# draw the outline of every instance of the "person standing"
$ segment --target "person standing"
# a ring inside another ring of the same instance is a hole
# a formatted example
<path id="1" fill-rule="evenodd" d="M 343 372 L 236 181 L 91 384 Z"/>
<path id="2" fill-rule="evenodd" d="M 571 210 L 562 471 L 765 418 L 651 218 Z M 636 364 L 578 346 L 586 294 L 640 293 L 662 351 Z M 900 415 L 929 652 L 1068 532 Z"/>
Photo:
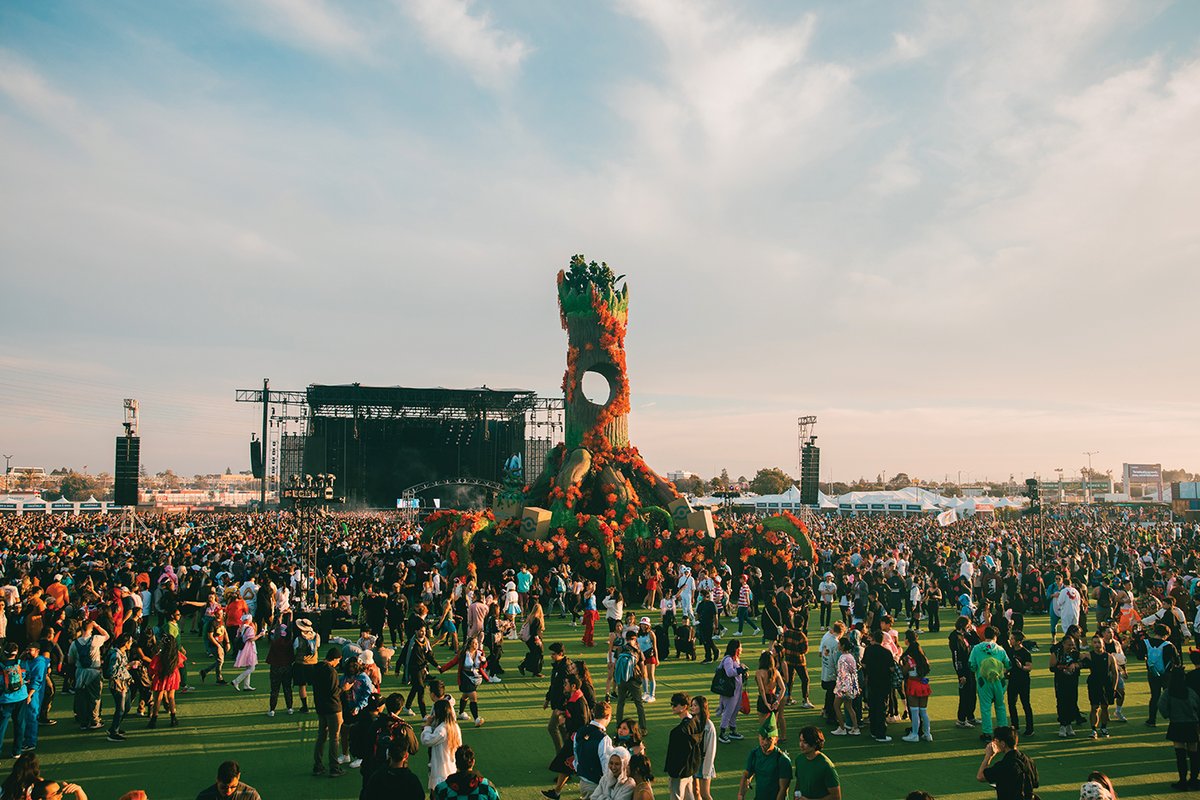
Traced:
<path id="1" fill-rule="evenodd" d="M 1166 739 L 1174 745 L 1179 781 L 1170 785 L 1175 790 L 1195 789 L 1200 778 L 1200 750 L 1197 745 L 1200 740 L 1200 695 L 1188 685 L 1187 675 L 1183 669 L 1171 669 L 1167 677 L 1167 685 L 1159 700 L 1159 711 L 1169 722 Z M 1190 763 L 1190 781 L 1189 776 L 1189 759 Z"/>
<path id="2" fill-rule="evenodd" d="M 499 800 L 499 793 L 489 781 L 475 770 L 475 753 L 469 745 L 461 745 L 454 753 L 456 771 L 445 778 L 432 792 L 433 800 Z"/>
<path id="3" fill-rule="evenodd" d="M 885 743 L 893 740 L 887 733 L 887 721 L 886 708 L 887 700 L 892 688 L 892 673 L 895 661 L 889 649 L 883 646 L 884 633 L 879 628 L 870 632 L 871 642 L 865 649 L 862 660 L 863 673 L 866 680 L 866 688 L 870 734 L 878 742 Z"/>
<path id="4" fill-rule="evenodd" d="M 176 692 L 181 684 L 180 669 L 186 657 L 178 646 L 177 640 L 171 634 L 164 634 L 159 641 L 159 650 L 152 658 L 149 667 L 151 680 L 152 703 L 147 728 L 156 728 L 159 706 L 165 706 L 170 714 L 170 727 L 178 727 L 178 721 L 176 711 Z"/>
<path id="5" fill-rule="evenodd" d="M 359 795 L 359 800 L 395 800 L 399 798 L 419 800 L 425 796 L 425 787 L 418 776 L 408 767 L 408 761 L 413 751 L 406 742 L 397 740 L 390 743 L 387 754 L 387 767 L 374 773 L 369 779 Z"/>
<path id="6" fill-rule="evenodd" d="M 799 731 L 798 744 L 800 755 L 795 762 L 795 773 L 794 796 L 797 800 L 841 800 L 840 780 L 835 765 L 823 751 L 825 740 L 821 731 L 815 726 L 807 726 Z"/>
<path id="7" fill-rule="evenodd" d="M 801 623 L 801 612 L 795 611 L 783 634 L 781 643 L 787 674 L 787 705 L 793 705 L 793 684 L 796 678 L 800 678 L 803 701 L 799 706 L 803 709 L 810 709 L 814 707 L 810 700 L 809 679 L 806 660 L 809 647 L 808 637 Z"/>
<path id="8" fill-rule="evenodd" d="M 518 670 L 523 677 L 527 671 L 535 678 L 542 678 L 542 673 L 544 654 L 542 636 L 545 629 L 544 613 L 541 604 L 534 600 L 528 613 L 523 629 L 528 651 Z"/>
<path id="9" fill-rule="evenodd" d="M 1008 726 L 1007 709 L 1005 701 L 1005 677 L 1012 665 L 1007 654 L 997 641 L 997 629 L 989 625 L 984 630 L 984 641 L 978 644 L 972 649 L 969 659 L 969 666 L 976 679 L 978 696 L 982 722 L 981 740 L 991 741 L 993 730 L 993 709 L 1000 726 Z"/>
<path id="10" fill-rule="evenodd" d="M 986 746 L 982 760 L 977 772 L 977 781 L 991 784 L 995 787 L 997 800 L 1034 800 L 1034 791 L 1039 785 L 1038 773 L 1034 762 L 1018 749 L 1018 735 L 1012 727 L 1002 726 L 994 730 L 993 737 Z"/>
<path id="11" fill-rule="evenodd" d="M 835 698 L 834 692 L 837 675 L 837 662 L 840 654 L 839 647 L 839 641 L 845 631 L 844 624 L 840 619 L 833 622 L 828 631 L 823 634 L 820 644 L 821 674 L 821 686 L 825 693 L 824 706 L 821 714 L 831 726 L 836 723 Z"/>
<path id="12" fill-rule="evenodd" d="M 671 696 L 671 711 L 679 718 L 679 722 L 669 733 L 667 752 L 664 767 L 669 777 L 669 791 L 671 800 L 694 799 L 693 783 L 694 777 L 701 764 L 702 732 L 691 714 L 691 699 L 687 693 L 679 692 Z"/>
<path id="13" fill-rule="evenodd" d="M 116 640 L 108 656 L 109 660 L 108 670 L 110 682 L 110 691 L 114 704 L 114 708 L 106 739 L 111 742 L 123 742 L 126 737 L 121 725 L 131 706 L 133 678 L 128 654 L 132 644 L 132 637 L 128 634 L 121 634 Z"/>
<path id="14" fill-rule="evenodd" d="M 25 678 L 29 693 L 29 699 L 22 711 L 25 719 L 22 753 L 36 750 L 38 743 L 39 715 L 47 685 L 50 662 L 48 658 L 41 653 L 41 640 L 31 640 L 26 647 L 25 656 L 21 661 L 21 666 L 25 673 Z"/>
<path id="15" fill-rule="evenodd" d="M 268 717 L 274 717 L 281 690 L 284 696 L 286 709 L 289 715 L 294 713 L 293 701 L 294 653 L 292 643 L 289 638 L 287 626 L 282 624 L 277 627 L 276 634 L 271 640 L 266 660 L 269 668 L 270 691 Z"/>
<path id="16" fill-rule="evenodd" d="M 74 713 L 81 730 L 98 730 L 104 726 L 100 719 L 102 682 L 100 649 L 109 638 L 108 634 L 94 619 L 84 624 L 77 639 L 72 643 L 68 655 L 68 662 L 75 667 L 75 680 Z"/>
<path id="17" fill-rule="evenodd" d="M 712 780 L 716 777 L 715 770 L 715 758 L 717 746 L 717 733 L 716 728 L 710 717 L 708 702 L 706 696 L 696 696 L 691 699 L 690 711 L 700 731 L 701 757 L 700 766 L 696 773 L 694 783 L 694 792 L 695 800 L 712 800 L 711 789 Z"/>
<path id="18" fill-rule="evenodd" d="M 584 646 L 589 648 L 594 646 L 594 635 L 595 625 L 599 616 L 595 594 L 596 588 L 595 582 L 589 580 L 584 586 L 581 603 L 583 610 L 583 627 L 582 642 Z"/>
<path id="19" fill-rule="evenodd" d="M 955 623 L 955 630 L 949 635 L 949 647 L 953 666 L 958 680 L 959 693 L 956 727 L 961 728 L 975 727 L 976 681 L 970 667 L 970 657 L 973 647 L 980 642 L 969 616 L 960 616 Z"/>
<path id="20" fill-rule="evenodd" d="M 20 649 L 14 641 L 4 645 L 3 658 L 0 662 L 0 716 L 0 746 L 2 746 L 11 719 L 14 731 L 12 753 L 14 759 L 19 757 L 24 740 L 25 709 L 29 702 L 29 693 L 25 672 L 18 660 Z"/>
<path id="21" fill-rule="evenodd" d="M 642 682 L 645 671 L 645 658 L 638 644 L 637 632 L 633 629 L 626 631 L 624 647 L 620 649 L 614 660 L 613 679 L 617 694 L 617 719 L 623 719 L 626 701 L 632 702 L 636 708 L 639 724 L 644 733 L 647 729 L 644 695 L 642 693 Z"/>
<path id="22" fill-rule="evenodd" d="M 314 710 L 318 717 L 318 729 L 314 750 L 313 775 L 325 774 L 325 768 L 322 761 L 323 750 L 328 739 L 329 774 L 332 779 L 346 774 L 340 764 L 339 747 L 342 722 L 342 684 L 338 671 L 341 660 L 341 648 L 333 645 L 328 651 L 325 659 L 314 666 L 311 672 Z"/>
<path id="23" fill-rule="evenodd" d="M 753 628 L 756 635 L 761 632 L 759 628 L 750 617 L 750 610 L 753 597 L 753 593 L 750 587 L 748 574 L 743 573 L 740 578 L 740 584 L 738 592 L 737 603 L 738 636 L 742 635 L 744 631 L 744 625 L 748 623 Z"/>
<path id="24" fill-rule="evenodd" d="M 1017 705 L 1019 700 L 1025 715 L 1026 723 L 1022 736 L 1027 738 L 1034 735 L 1031 701 L 1031 686 L 1032 656 L 1024 642 L 1025 637 L 1022 631 L 1015 630 L 1009 635 L 1012 643 L 1009 653 L 1011 667 L 1009 676 L 1008 701 L 1009 718 L 1015 730 L 1018 726 L 1019 719 Z"/>
<path id="25" fill-rule="evenodd" d="M 905 676 L 905 695 L 912 724 L 912 729 L 910 733 L 902 737 L 903 741 L 916 742 L 920 740 L 933 741 L 931 724 L 928 712 L 928 704 L 932 691 L 928 676 L 931 671 L 931 665 L 919 642 L 919 636 L 916 630 L 909 629 L 906 633 L 907 646 L 901 658 L 901 667 Z"/>
<path id="26" fill-rule="evenodd" d="M 1082 664 L 1089 669 L 1087 687 L 1090 709 L 1091 738 L 1108 738 L 1109 706 L 1114 702 L 1118 677 L 1118 672 L 1115 657 L 1106 650 L 1102 636 L 1098 632 L 1092 638 L 1090 651 L 1081 658 Z"/>
<path id="27" fill-rule="evenodd" d="M 758 731 L 759 747 L 753 749 L 748 753 L 745 767 L 738 791 L 738 800 L 745 800 L 752 781 L 755 785 L 754 800 L 782 800 L 787 797 L 787 791 L 792 779 L 792 763 L 786 753 L 776 747 L 777 736 L 773 718 L 768 717 Z"/>
<path id="28" fill-rule="evenodd" d="M 1080 656 L 1078 644 L 1072 635 L 1066 633 L 1050 650 L 1049 669 L 1053 673 L 1057 718 L 1059 725 L 1059 737 L 1066 738 L 1074 736 L 1073 726 L 1079 718 L 1078 699 L 1080 664 Z M 1157 706 L 1151 706 L 1151 714 L 1157 714 Z M 1152 720 L 1146 724 L 1153 725 Z"/>
<path id="29" fill-rule="evenodd" d="M 741 649 L 740 639 L 732 639 L 727 643 L 726 654 L 717 669 L 723 673 L 729 694 L 722 692 L 718 708 L 720 723 L 718 742 L 725 744 L 745 738 L 737 731 L 737 715 L 739 711 L 745 678 L 747 671 L 740 661 Z"/>
<path id="30" fill-rule="evenodd" d="M 454 710 L 450 700 L 443 698 L 434 703 L 431 718 L 421 732 L 421 743 L 430 748 L 430 755 L 428 789 L 432 792 L 454 769 L 454 754 L 462 743 L 461 732 L 455 718 Z"/>
<path id="31" fill-rule="evenodd" d="M 837 666 L 837 678 L 834 690 L 836 701 L 835 709 L 837 713 L 838 726 L 831 735 L 860 735 L 860 729 L 854 706 L 861 694 L 858 675 L 859 671 L 857 660 L 851 650 L 857 648 L 848 636 L 839 640 L 839 656 Z M 849 717 L 850 727 L 845 726 L 845 717 Z"/>
<path id="32" fill-rule="evenodd" d="M 1150 697 L 1147 726 L 1152 727 L 1156 725 L 1159 699 L 1161 695 L 1165 679 L 1172 669 L 1181 664 L 1178 651 L 1169 639 L 1169 630 L 1166 625 L 1159 623 L 1154 625 L 1152 632 L 1146 643 L 1146 654 L 1147 675 L 1150 691 Z"/>
<path id="33" fill-rule="evenodd" d="M 704 588 L 700 593 L 701 600 L 696 609 L 696 625 L 697 637 L 703 645 L 705 650 L 705 657 L 702 663 L 714 663 L 719 657 L 719 651 L 714 642 L 716 630 L 718 611 L 710 590 Z"/>

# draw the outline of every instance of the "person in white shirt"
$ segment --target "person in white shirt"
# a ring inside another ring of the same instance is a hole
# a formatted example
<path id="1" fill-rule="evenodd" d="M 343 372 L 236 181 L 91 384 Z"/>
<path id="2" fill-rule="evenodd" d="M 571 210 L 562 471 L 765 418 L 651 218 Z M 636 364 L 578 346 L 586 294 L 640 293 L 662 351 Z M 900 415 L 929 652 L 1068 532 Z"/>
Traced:
<path id="1" fill-rule="evenodd" d="M 832 572 L 825 572 L 822 582 L 817 586 L 820 600 L 820 623 L 822 630 L 828 630 L 832 620 L 832 608 L 837 592 L 837 586 Z"/>
<path id="2" fill-rule="evenodd" d="M 823 714 L 830 723 L 836 719 L 836 714 L 834 706 L 834 689 L 837 677 L 837 663 L 840 656 L 839 642 L 845 631 L 844 623 L 840 621 L 834 621 L 829 629 L 823 636 L 820 643 L 821 675 L 821 684 L 825 692 L 825 698 Z"/>

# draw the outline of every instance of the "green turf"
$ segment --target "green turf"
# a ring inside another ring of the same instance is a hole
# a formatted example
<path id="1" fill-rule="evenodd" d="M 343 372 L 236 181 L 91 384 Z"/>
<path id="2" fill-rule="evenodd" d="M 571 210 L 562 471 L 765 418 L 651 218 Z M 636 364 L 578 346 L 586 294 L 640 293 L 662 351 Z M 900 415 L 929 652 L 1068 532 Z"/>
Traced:
<path id="1" fill-rule="evenodd" d="M 80 733 L 71 719 L 71 697 L 59 694 L 53 714 L 60 724 L 42 728 L 39 751 L 45 775 L 80 783 L 92 798 L 115 798 L 132 788 L 146 788 L 151 799 L 190 798 L 212 782 L 217 763 L 231 757 L 241 762 L 244 779 L 268 798 L 356 798 L 361 782 L 356 770 L 337 780 L 309 775 L 316 722 L 311 715 L 266 717 L 268 681 L 264 664 L 255 675 L 256 694 L 242 694 L 210 684 L 179 698 L 181 727 L 145 730 L 145 720 L 133 716 L 125 727 L 131 738 L 120 744 L 106 742 L 103 733 Z M 994 792 L 973 779 L 982 751 L 977 730 L 958 730 L 952 725 L 957 701 L 944 634 L 935 634 L 924 644 L 933 664 L 934 695 L 929 706 L 936 742 L 912 744 L 898 741 L 908 726 L 890 725 L 893 743 L 879 745 L 865 735 L 857 739 L 830 737 L 827 752 L 839 768 L 846 798 L 902 798 L 911 789 L 922 788 L 940 799 L 994 798 Z M 1133 722 L 1113 725 L 1110 741 L 1059 740 L 1045 646 L 1035 657 L 1034 705 L 1039 736 L 1021 744 L 1041 770 L 1042 798 L 1077 798 L 1079 785 L 1091 769 L 1102 769 L 1114 778 L 1121 797 L 1178 797 L 1166 785 L 1175 779 L 1173 751 L 1164 740 L 1165 723 L 1154 729 L 1143 726 L 1148 695 L 1143 664 L 1132 660 L 1127 713 Z M 497 785 L 506 799 L 537 800 L 552 778 L 546 767 L 553 756 L 541 704 L 547 681 L 518 677 L 516 667 L 525 646 L 509 641 L 505 659 L 506 682 L 481 689 L 481 712 L 488 722 L 482 729 L 464 728 L 465 740 L 477 750 L 479 769 Z M 707 693 L 711 672 L 706 664 L 670 661 L 658 668 L 658 702 L 647 707 L 649 722 L 648 752 L 657 768 L 665 755 L 667 733 L 673 721 L 667 700 L 677 690 Z M 748 735 L 746 741 L 720 746 L 713 795 L 716 799 L 734 798 L 745 756 L 755 741 Z M 603 676 L 603 649 L 583 650 L 579 631 L 553 618 L 546 641 L 562 640 L 573 657 L 584 652 L 595 674 Z M 786 718 L 792 743 L 799 727 L 817 720 L 817 711 L 802 711 L 793 705 Z M 1047 642 L 1045 617 L 1031 619 L 1028 636 Z M 424 778 L 428 755 L 421 751 L 412 761 Z M 195 635 L 184 639 L 194 657 L 203 652 Z M 399 687 L 395 677 L 385 679 L 385 693 Z M 656 780 L 656 795 L 666 796 L 665 779 Z M 746 639 L 746 654 L 757 653 L 757 642 Z M 744 716 L 743 730 L 749 735 L 756 726 Z M 107 720 L 110 703 L 106 689 L 103 714 Z M 442 648 L 438 658 L 450 659 Z"/>

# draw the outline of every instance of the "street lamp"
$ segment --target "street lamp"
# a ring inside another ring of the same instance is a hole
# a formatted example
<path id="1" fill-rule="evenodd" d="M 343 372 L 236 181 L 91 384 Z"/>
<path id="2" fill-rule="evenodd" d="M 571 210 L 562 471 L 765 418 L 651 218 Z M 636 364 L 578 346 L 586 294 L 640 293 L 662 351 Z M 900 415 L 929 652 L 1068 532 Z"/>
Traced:
<path id="1" fill-rule="evenodd" d="M 1092 474 L 1092 456 L 1099 453 L 1101 451 L 1084 451 L 1084 455 L 1088 456 L 1088 473 L 1084 480 L 1084 488 L 1085 502 L 1090 504 L 1091 500 L 1090 489 L 1088 482 Z"/>

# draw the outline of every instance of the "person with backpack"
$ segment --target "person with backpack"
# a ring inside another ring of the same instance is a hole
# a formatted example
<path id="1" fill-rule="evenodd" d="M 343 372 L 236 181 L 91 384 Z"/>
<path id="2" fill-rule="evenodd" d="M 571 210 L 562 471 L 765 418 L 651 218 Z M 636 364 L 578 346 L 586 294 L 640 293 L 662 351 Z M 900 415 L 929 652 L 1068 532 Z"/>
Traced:
<path id="1" fill-rule="evenodd" d="M 17 643 L 11 642 L 4 646 L 3 657 L 0 661 L 0 746 L 1 748 L 11 719 L 14 731 L 12 757 L 16 758 L 20 756 L 24 738 L 25 716 L 25 708 L 29 703 L 30 695 L 26 681 L 25 672 L 18 660 L 20 651 Z"/>
<path id="2" fill-rule="evenodd" d="M 1037 797 L 1034 791 L 1039 785 L 1039 778 L 1036 766 L 1032 760 L 1018 749 L 1018 733 L 1009 726 L 996 727 L 992 738 L 987 745 L 977 773 L 977 781 L 991 784 L 995 787 L 997 800 L 1033 800 Z"/>
<path id="3" fill-rule="evenodd" d="M 1165 679 L 1169 672 L 1181 663 L 1178 651 L 1169 639 L 1170 631 L 1167 625 L 1161 622 L 1154 625 L 1151 635 L 1146 641 L 1146 654 L 1147 676 L 1150 692 L 1147 727 L 1156 727 L 1159 703 Z"/>
<path id="4" fill-rule="evenodd" d="M 409 757 L 416 751 L 415 743 L 411 746 L 402 739 L 391 742 L 387 751 L 387 761 L 386 768 L 375 771 L 359 794 L 359 800 L 396 800 L 396 798 L 410 798 L 417 800 L 425 796 L 425 788 L 423 782 L 408 766 Z"/>
<path id="5" fill-rule="evenodd" d="M 970 670 L 975 674 L 982 724 L 981 741 L 991 741 L 993 732 L 993 706 L 995 711 L 996 719 L 1000 726 L 1008 726 L 1007 707 L 1005 700 L 1006 676 L 1011 666 L 1010 658 L 1004 649 L 997 641 L 998 632 L 996 628 L 989 625 L 984 630 L 984 640 L 973 647 L 969 659 Z"/>
<path id="6" fill-rule="evenodd" d="M 101 648 L 109 639 L 109 635 L 94 619 L 83 624 L 79 635 L 71 645 L 68 655 L 68 661 L 75 669 L 74 713 L 81 730 L 97 730 L 103 727 L 100 717 L 102 680 L 101 671 Z"/>
<path id="7" fill-rule="evenodd" d="M 748 753 L 745 767 L 738 792 L 738 800 L 745 800 L 752 781 L 755 785 L 754 800 L 774 800 L 787 796 L 787 790 L 791 783 L 793 766 L 791 760 L 785 752 L 776 747 L 777 733 L 773 718 L 768 717 L 758 731 L 759 746 Z"/>
<path id="8" fill-rule="evenodd" d="M 669 733 L 668 744 L 664 767 L 669 777 L 669 792 L 671 800 L 683 800 L 683 798 L 694 798 L 693 784 L 694 778 L 702 763 L 702 743 L 703 731 L 691 713 L 691 698 L 687 693 L 677 692 L 671 696 L 671 711 L 679 718 L 679 722 Z"/>
<path id="9" fill-rule="evenodd" d="M 632 702 L 636 708 L 639 725 L 643 731 L 647 730 L 644 696 L 642 692 L 643 686 L 642 682 L 645 674 L 645 658 L 638 644 L 638 634 L 634 629 L 625 632 L 625 645 L 618 651 L 614 660 L 613 680 L 617 696 L 617 717 L 623 720 L 626 701 Z"/>
<path id="10" fill-rule="evenodd" d="M 369 785 L 375 773 L 388 767 L 392 746 L 398 743 L 404 747 L 406 756 L 417 751 L 419 747 L 416 733 L 401 715 L 404 706 L 402 694 L 393 693 L 384 700 L 379 714 L 374 721 L 369 738 L 363 753 L 360 768 L 364 793 Z"/>

